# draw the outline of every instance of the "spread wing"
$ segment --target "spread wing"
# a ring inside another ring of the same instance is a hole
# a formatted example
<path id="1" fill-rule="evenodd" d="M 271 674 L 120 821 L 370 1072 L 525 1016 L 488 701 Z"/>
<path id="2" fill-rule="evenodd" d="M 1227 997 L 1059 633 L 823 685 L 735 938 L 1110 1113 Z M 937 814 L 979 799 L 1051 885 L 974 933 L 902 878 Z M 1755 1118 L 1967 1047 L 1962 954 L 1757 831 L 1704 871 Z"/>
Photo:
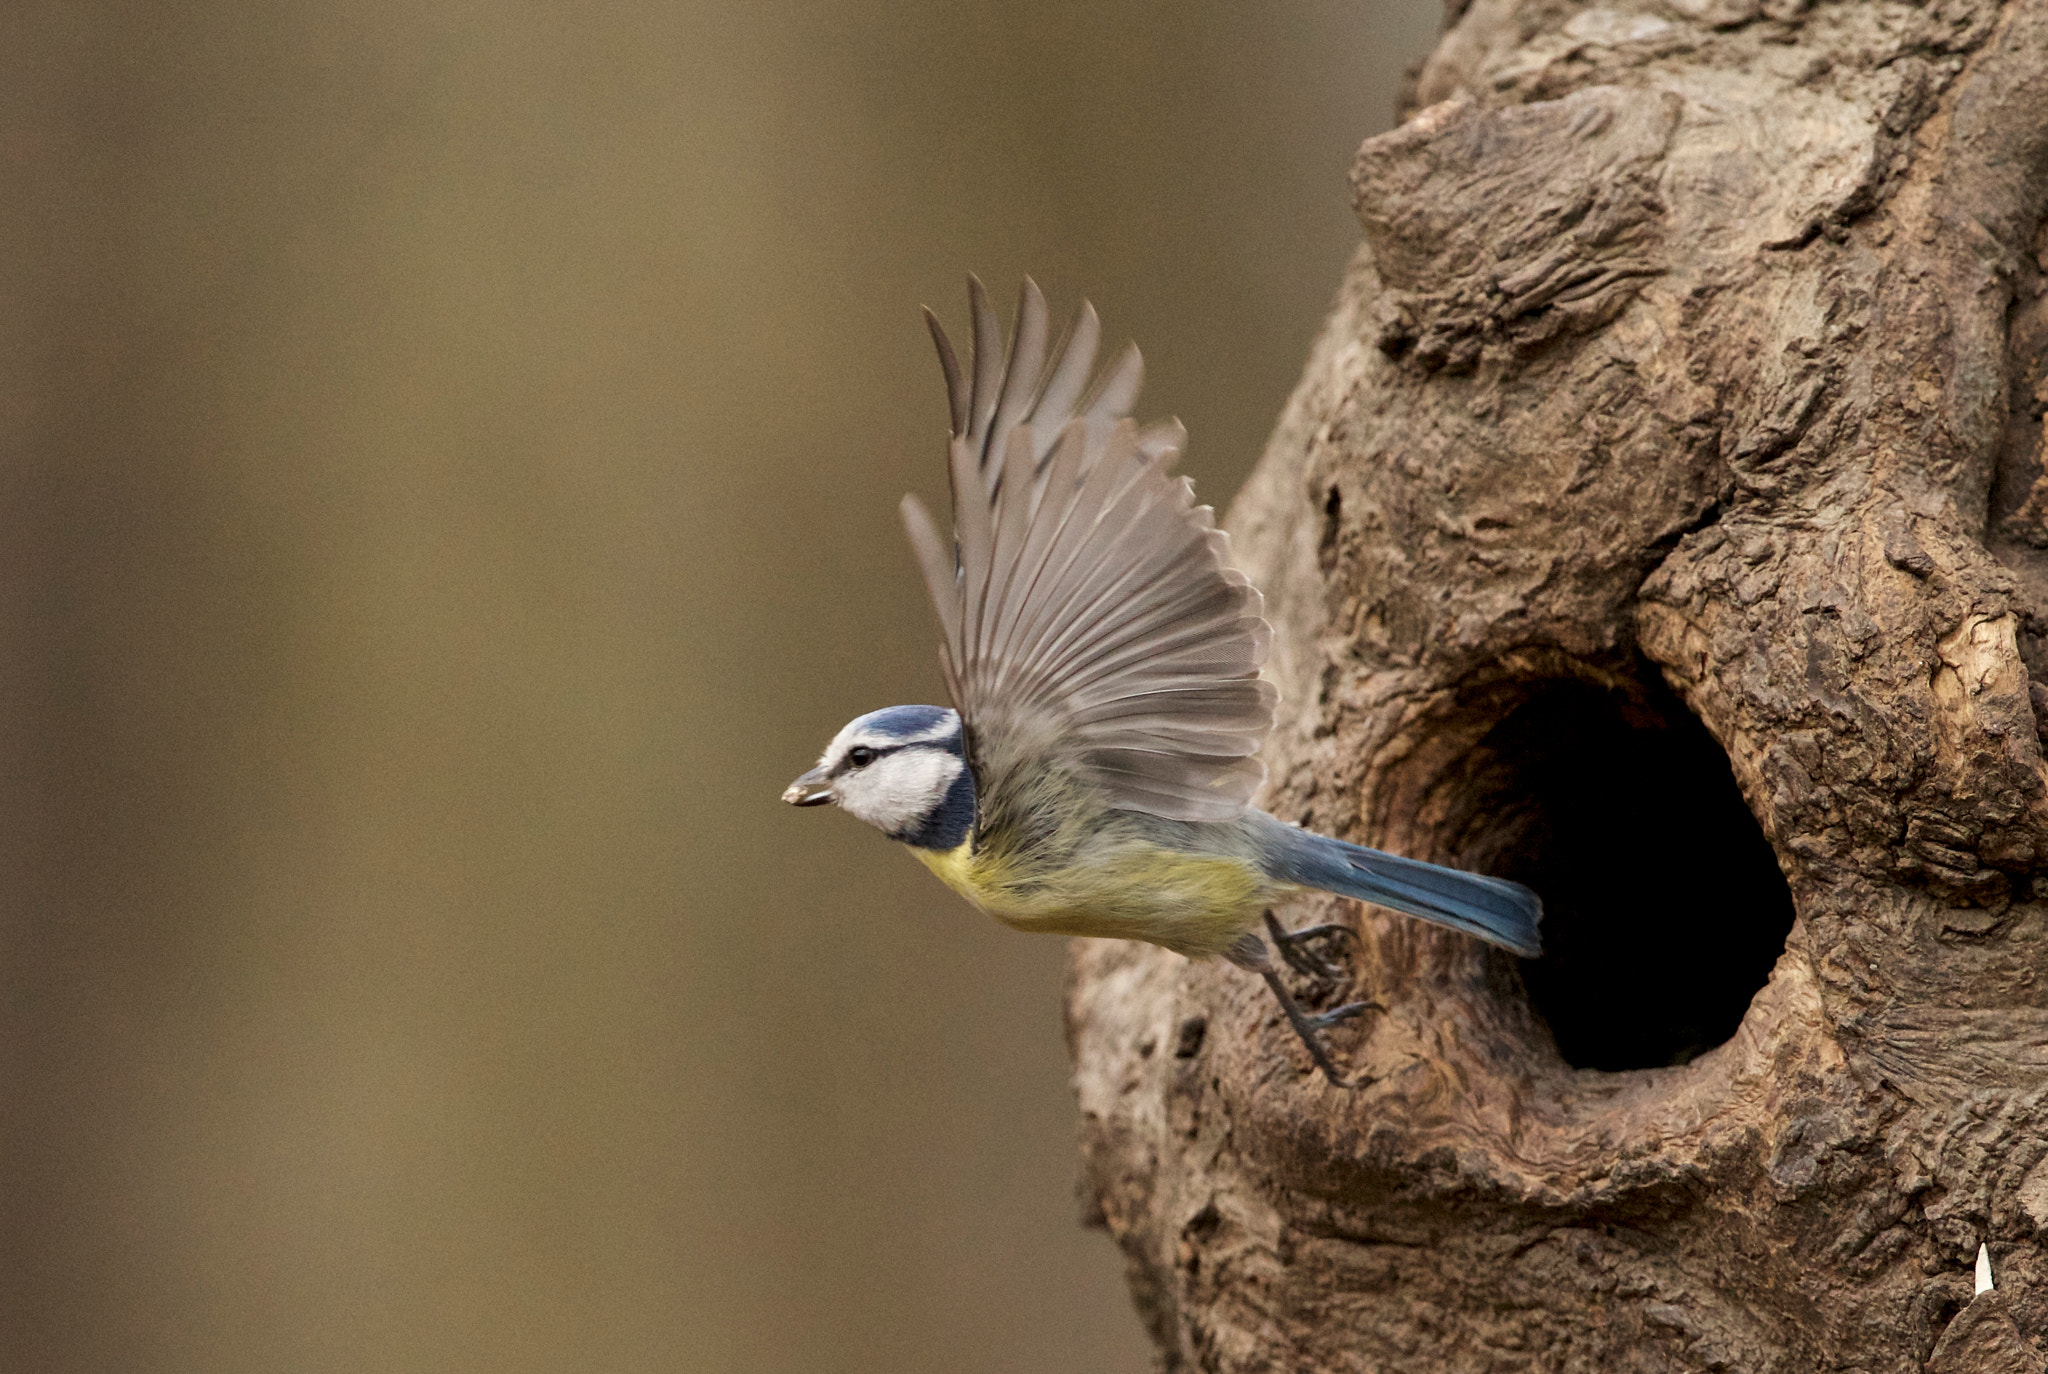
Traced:
<path id="1" fill-rule="evenodd" d="M 1276 691 L 1257 676 L 1271 639 L 1259 593 L 1227 563 L 1227 540 L 1185 479 L 1166 474 L 1185 441 L 1178 421 L 1141 427 L 1128 418 L 1143 376 L 1139 354 L 1130 346 L 1090 384 L 1101 328 L 1085 303 L 1063 347 L 1049 353 L 1046 303 L 1027 278 L 1007 354 L 981 283 L 969 279 L 975 330 L 971 376 L 965 375 L 941 327 L 926 312 L 947 378 L 951 407 L 950 473 L 954 514 L 953 540 L 943 541 L 921 503 L 906 496 L 904 518 L 941 622 L 945 676 L 967 729 L 970 762 L 983 797 L 1017 803 L 1039 769 L 1064 766 L 1100 787 L 1109 805 L 1187 821 L 1223 821 L 1238 815 L 1265 775 L 1256 753 L 1270 725 Z"/>

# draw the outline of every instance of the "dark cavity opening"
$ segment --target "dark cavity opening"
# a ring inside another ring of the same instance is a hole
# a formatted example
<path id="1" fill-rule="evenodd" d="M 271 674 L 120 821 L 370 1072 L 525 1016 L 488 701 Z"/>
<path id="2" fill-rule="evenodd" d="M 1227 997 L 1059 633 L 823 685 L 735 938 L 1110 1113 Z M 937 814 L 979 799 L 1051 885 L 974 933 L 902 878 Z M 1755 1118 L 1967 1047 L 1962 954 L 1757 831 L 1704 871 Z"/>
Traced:
<path id="1" fill-rule="evenodd" d="M 1783 948 L 1794 918 L 1791 896 L 1768 843 L 1740 795 L 1721 747 L 1662 684 L 1642 696 L 1628 696 L 1578 681 L 1542 684 L 1491 731 L 1478 749 L 1482 802 L 1470 816 L 1471 844 L 1460 846 L 1478 868 L 1531 885 L 1545 899 L 1544 956 L 1520 966 L 1533 1007 L 1549 1024 L 1563 1057 L 1573 1066 L 1611 1071 L 1681 1064 L 1730 1038 Z"/>

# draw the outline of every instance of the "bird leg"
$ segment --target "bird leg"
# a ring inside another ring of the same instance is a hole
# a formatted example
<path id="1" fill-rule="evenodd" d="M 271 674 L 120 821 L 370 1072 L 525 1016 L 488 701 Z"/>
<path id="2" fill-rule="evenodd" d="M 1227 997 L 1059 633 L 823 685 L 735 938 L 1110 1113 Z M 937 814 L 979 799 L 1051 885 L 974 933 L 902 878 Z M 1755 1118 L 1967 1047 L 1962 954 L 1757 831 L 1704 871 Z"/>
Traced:
<path id="1" fill-rule="evenodd" d="M 1312 942 L 1342 938 L 1353 941 L 1358 939 L 1357 933 L 1348 927 L 1333 923 L 1321 924 L 1290 932 L 1282 927 L 1270 909 L 1264 913 L 1264 923 L 1273 942 L 1288 965 L 1305 976 L 1332 983 L 1340 982 L 1344 971 L 1322 955 L 1309 947 Z"/>
<path id="2" fill-rule="evenodd" d="M 1364 1086 L 1341 1077 L 1322 1042 L 1320 1032 L 1369 1010 L 1380 1009 L 1377 1003 L 1364 1000 L 1345 1004 L 1319 1013 L 1306 1012 L 1287 988 L 1269 957 L 1264 942 L 1255 934 L 1247 932 L 1225 954 L 1233 963 L 1261 975 L 1279 1002 L 1291 1026 L 1310 1054 L 1313 1061 L 1330 1083 L 1338 1087 Z"/>

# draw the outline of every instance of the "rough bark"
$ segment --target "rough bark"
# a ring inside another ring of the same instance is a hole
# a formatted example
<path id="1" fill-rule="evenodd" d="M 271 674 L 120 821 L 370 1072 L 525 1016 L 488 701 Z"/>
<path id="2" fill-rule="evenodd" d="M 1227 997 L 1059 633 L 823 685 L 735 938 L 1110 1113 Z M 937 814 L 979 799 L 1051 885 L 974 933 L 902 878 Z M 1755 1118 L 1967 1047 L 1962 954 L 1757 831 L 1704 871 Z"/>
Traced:
<path id="1" fill-rule="evenodd" d="M 1331 1033 L 1340 1062 L 1369 1082 L 1339 1091 L 1315 1075 L 1254 979 L 1137 945 L 1078 942 L 1069 1005 L 1088 1187 L 1170 1370 L 2043 1370 L 2048 1310 L 2048 885 L 2048 780 L 2036 718 L 2048 661 L 2048 476 L 2041 461 L 2048 312 L 2039 236 L 2048 186 L 2048 1 L 1687 0 L 1585 7 L 1558 0 L 1472 0 L 1418 77 L 1408 121 L 1360 149 L 1353 182 L 1365 240 L 1266 454 L 1231 516 L 1241 563 L 1268 594 L 1283 704 L 1265 805 L 1315 828 L 1401 852 L 1525 878 L 1546 893 L 1551 957 L 1528 965 L 1406 919 L 1314 897 L 1280 915 L 1357 924 L 1351 987 L 1386 1009 Z M 1987 1242 L 1999 1288 L 1972 1300 L 1972 1264 Z"/>

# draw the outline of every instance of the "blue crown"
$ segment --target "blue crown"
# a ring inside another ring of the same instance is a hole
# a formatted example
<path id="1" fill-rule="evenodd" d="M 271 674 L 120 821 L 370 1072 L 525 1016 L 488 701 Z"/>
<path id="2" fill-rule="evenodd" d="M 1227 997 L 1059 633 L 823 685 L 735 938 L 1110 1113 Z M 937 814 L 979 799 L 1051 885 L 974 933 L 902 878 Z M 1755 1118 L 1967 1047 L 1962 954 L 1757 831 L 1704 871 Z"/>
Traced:
<path id="1" fill-rule="evenodd" d="M 952 743 L 956 749 L 960 731 L 958 715 L 950 709 L 927 705 L 903 705 L 881 709 L 863 716 L 852 723 L 862 731 L 897 740 L 924 739 L 936 744 Z"/>

